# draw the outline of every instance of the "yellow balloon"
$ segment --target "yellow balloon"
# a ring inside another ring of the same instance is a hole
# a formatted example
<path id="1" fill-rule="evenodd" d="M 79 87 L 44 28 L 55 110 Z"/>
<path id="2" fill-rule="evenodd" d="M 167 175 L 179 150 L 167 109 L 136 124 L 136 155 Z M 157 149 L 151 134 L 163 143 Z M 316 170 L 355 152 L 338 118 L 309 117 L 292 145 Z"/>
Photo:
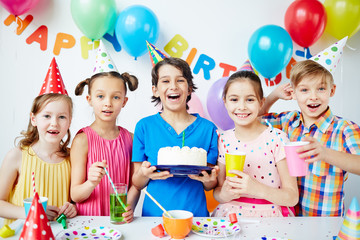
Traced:
<path id="1" fill-rule="evenodd" d="M 342 39 L 346 36 L 350 37 L 354 35 L 360 28 L 360 0 L 325 0 L 324 5 L 327 15 L 327 22 L 325 31 L 326 31 L 338 39 Z"/>

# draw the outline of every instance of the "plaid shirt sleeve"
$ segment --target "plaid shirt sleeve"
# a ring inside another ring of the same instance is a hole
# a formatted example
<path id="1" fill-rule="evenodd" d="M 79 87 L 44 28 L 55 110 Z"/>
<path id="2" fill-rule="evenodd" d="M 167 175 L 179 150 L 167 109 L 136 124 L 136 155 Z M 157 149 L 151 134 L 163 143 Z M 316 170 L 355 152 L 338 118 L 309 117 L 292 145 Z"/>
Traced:
<path id="1" fill-rule="evenodd" d="M 359 125 L 358 125 L 353 122 L 349 121 L 345 122 L 347 123 L 346 126 L 343 131 L 344 145 L 344 149 L 346 149 L 346 152 L 353 154 L 360 155 L 360 129 Z"/>
<path id="2" fill-rule="evenodd" d="M 294 120 L 297 116 L 298 115 L 296 111 L 292 112 L 288 111 L 289 112 L 275 113 L 268 113 L 262 116 L 261 122 L 266 125 L 265 120 L 265 119 L 269 121 L 273 127 L 281 130 L 287 133 L 287 130 L 290 122 L 294 121 Z"/>

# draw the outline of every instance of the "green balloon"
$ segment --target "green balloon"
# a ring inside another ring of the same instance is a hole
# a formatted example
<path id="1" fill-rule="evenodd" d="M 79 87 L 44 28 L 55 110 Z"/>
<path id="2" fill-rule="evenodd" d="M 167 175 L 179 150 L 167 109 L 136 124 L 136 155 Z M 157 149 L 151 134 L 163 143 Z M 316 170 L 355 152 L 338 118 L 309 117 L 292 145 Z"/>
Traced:
<path id="1" fill-rule="evenodd" d="M 85 36 L 93 41 L 101 38 L 104 34 L 113 29 L 116 21 L 117 12 L 116 11 L 116 5 L 115 0 L 71 0 L 71 12 L 73 19 L 75 23 Z"/>

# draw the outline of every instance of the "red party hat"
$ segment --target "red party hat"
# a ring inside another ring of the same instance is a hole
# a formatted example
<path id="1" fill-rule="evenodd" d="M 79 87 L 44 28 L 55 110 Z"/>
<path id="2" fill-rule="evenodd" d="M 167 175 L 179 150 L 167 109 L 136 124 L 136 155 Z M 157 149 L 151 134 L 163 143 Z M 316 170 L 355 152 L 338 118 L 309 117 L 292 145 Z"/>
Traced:
<path id="1" fill-rule="evenodd" d="M 150 57 L 152 64 L 153 67 L 159 62 L 163 60 L 163 59 L 168 57 L 167 55 L 162 52 L 156 47 L 152 44 L 147 41 L 146 40 L 148 50 L 149 52 Z"/>
<path id="2" fill-rule="evenodd" d="M 19 240 L 51 240 L 49 239 L 55 240 L 55 238 L 51 229 L 50 224 L 47 218 L 44 208 L 43 208 L 39 199 L 38 193 L 36 192 L 34 196 L 32 204 L 29 211 L 28 215 L 24 224 L 22 232 L 20 236 Z"/>
<path id="3" fill-rule="evenodd" d="M 47 94 L 48 93 L 56 93 L 68 95 L 60 73 L 59 69 L 54 57 L 49 67 L 47 74 L 40 91 L 39 95 Z"/>

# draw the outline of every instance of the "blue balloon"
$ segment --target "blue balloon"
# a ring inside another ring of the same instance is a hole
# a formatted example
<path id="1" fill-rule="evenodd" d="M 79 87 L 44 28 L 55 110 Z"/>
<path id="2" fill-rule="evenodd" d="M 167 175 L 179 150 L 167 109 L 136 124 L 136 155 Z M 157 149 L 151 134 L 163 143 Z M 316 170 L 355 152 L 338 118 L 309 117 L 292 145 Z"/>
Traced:
<path id="1" fill-rule="evenodd" d="M 146 53 L 147 49 L 146 40 L 152 43 L 156 43 L 159 35 L 159 23 L 157 18 L 153 11 L 147 7 L 140 5 L 132 5 L 121 11 L 116 22 L 115 29 L 115 34 L 118 41 L 125 51 L 136 58 Z"/>
<path id="2" fill-rule="evenodd" d="M 293 45 L 291 37 L 285 29 L 279 26 L 275 25 L 265 25 L 254 32 L 249 41 L 248 46 L 248 54 L 250 61 L 252 65 L 260 74 L 266 78 L 270 78 L 274 77 L 282 71 L 287 65 L 291 59 L 293 51 Z"/>

